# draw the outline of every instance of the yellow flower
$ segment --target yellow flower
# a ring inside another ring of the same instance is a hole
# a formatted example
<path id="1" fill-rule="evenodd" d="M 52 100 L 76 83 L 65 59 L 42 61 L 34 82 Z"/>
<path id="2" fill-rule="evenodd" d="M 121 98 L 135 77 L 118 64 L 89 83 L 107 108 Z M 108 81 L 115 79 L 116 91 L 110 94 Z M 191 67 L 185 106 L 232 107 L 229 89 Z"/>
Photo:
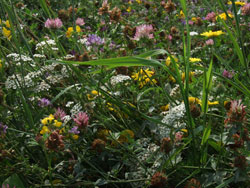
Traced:
<path id="1" fill-rule="evenodd" d="M 152 80 L 153 83 L 157 83 L 157 81 L 155 79 L 150 79 L 150 76 L 151 78 L 154 74 L 154 72 L 149 70 L 150 69 L 142 70 L 144 69 L 140 69 L 140 71 L 136 73 L 133 73 L 131 77 L 135 80 L 139 82 L 139 84 L 140 88 L 141 88 L 148 83 L 151 83 L 151 80 Z"/>
<path id="2" fill-rule="evenodd" d="M 189 81 L 192 82 L 192 77 L 194 76 L 194 72 L 189 72 Z M 181 78 L 184 83 L 185 77 L 185 73 L 182 73 Z"/>
<path id="3" fill-rule="evenodd" d="M 244 6 L 245 4 L 245 2 L 237 1 L 236 0 L 235 5 L 237 5 Z M 230 1 L 226 4 L 231 5 L 232 3 L 232 1 Z"/>
<path id="4" fill-rule="evenodd" d="M 162 111 L 168 111 L 169 109 L 170 104 L 166 104 L 168 105 L 162 106 L 160 107 Z"/>
<path id="5" fill-rule="evenodd" d="M 77 25 L 76 28 L 76 32 L 79 32 L 77 33 L 81 32 L 81 30 L 80 26 Z"/>
<path id="6" fill-rule="evenodd" d="M 2 62 L 0 58 L 0 72 L 2 68 Z"/>
<path id="7" fill-rule="evenodd" d="M 199 98 L 194 97 L 190 97 L 188 98 L 189 104 L 200 104 L 201 106 L 202 102 Z"/>
<path id="8" fill-rule="evenodd" d="M 98 91 L 94 90 L 93 90 L 90 92 L 94 95 L 98 95 L 99 94 Z"/>
<path id="9" fill-rule="evenodd" d="M 60 129 L 59 134 L 65 133 L 65 128 L 64 127 Z"/>
<path id="10" fill-rule="evenodd" d="M 176 79 L 171 75 L 170 74 L 169 79 L 170 81 L 174 83 L 176 83 Z"/>
<path id="11" fill-rule="evenodd" d="M 75 134 L 71 137 L 75 140 L 77 140 L 79 137 L 80 136 Z"/>
<path id="12" fill-rule="evenodd" d="M 4 36 L 7 38 L 9 39 L 7 40 L 10 40 L 12 36 L 11 35 L 11 31 L 7 29 L 6 29 L 4 26 L 2 30 L 4 31 L 2 31 Z"/>
<path id="13" fill-rule="evenodd" d="M 129 0 L 128 4 L 132 4 L 131 0 L 130 2 Z"/>
<path id="14" fill-rule="evenodd" d="M 218 17 L 219 17 L 224 20 L 228 20 L 227 19 L 226 13 L 224 13 L 220 14 L 220 15 L 216 17 L 216 21 Z M 228 16 L 231 18 L 233 18 L 233 15 L 229 13 L 228 12 Z"/>
<path id="15" fill-rule="evenodd" d="M 127 10 L 127 12 L 131 12 L 131 7 L 128 7 Z"/>
<path id="16" fill-rule="evenodd" d="M 199 58 L 189 58 L 189 61 L 193 63 L 194 62 L 198 62 L 203 61 Z"/>
<path id="17" fill-rule="evenodd" d="M 220 36 L 222 34 L 226 34 L 223 32 L 221 31 L 223 30 L 215 31 L 214 32 L 210 30 L 209 32 L 205 32 L 199 35 L 202 35 L 200 36 L 213 37 Z"/>
<path id="18" fill-rule="evenodd" d="M 45 134 L 50 132 L 50 131 L 47 126 L 43 126 L 41 132 L 40 130 L 40 134 Z"/>
<path id="19" fill-rule="evenodd" d="M 192 20 L 194 22 L 198 19 L 196 17 L 192 17 L 191 21 Z"/>
<path id="20" fill-rule="evenodd" d="M 71 37 L 72 34 L 74 30 L 73 31 L 73 27 L 69 27 L 66 33 L 66 37 L 69 37 L 67 38 Z"/>
<path id="21" fill-rule="evenodd" d="M 185 17 L 185 16 L 182 10 L 180 11 L 180 15 L 178 15 L 180 19 L 181 18 L 184 19 Z"/>
<path id="22" fill-rule="evenodd" d="M 6 26 L 6 27 L 10 28 L 11 27 L 9 21 L 10 20 L 6 20 L 5 24 Z"/>
<path id="23" fill-rule="evenodd" d="M 0 18 L 0 20 L 0 25 L 2 22 Z"/>
<path id="24" fill-rule="evenodd" d="M 62 124 L 63 123 L 56 120 L 54 120 L 54 124 L 52 124 L 56 127 L 61 127 Z"/>
<path id="25" fill-rule="evenodd" d="M 91 94 L 87 94 L 88 101 L 89 100 L 94 100 L 96 97 L 97 96 L 99 95 L 99 92 L 95 90 L 93 90 L 92 89 Z"/>
<path id="26" fill-rule="evenodd" d="M 51 113 L 49 116 L 41 120 L 41 122 L 44 126 L 45 125 L 52 123 L 53 119 L 54 121 L 54 117 Z"/>
<path id="27" fill-rule="evenodd" d="M 172 56 L 170 57 L 169 55 L 168 58 L 166 60 L 166 64 L 168 67 L 171 63 L 171 57 L 173 58 L 176 63 L 178 62 L 178 58 L 174 57 L 176 56 Z"/>
<path id="28" fill-rule="evenodd" d="M 140 0 L 136 0 L 137 3 L 140 4 L 143 2 Z"/>
<path id="29" fill-rule="evenodd" d="M 208 106 L 218 105 L 219 103 L 219 101 L 216 101 L 212 102 L 208 101 Z"/>

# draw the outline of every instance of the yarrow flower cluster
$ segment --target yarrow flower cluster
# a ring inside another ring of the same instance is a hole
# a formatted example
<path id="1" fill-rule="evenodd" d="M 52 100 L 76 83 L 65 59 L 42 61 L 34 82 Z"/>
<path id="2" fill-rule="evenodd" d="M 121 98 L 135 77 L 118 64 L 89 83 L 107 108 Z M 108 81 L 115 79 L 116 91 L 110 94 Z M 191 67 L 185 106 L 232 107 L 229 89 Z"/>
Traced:
<path id="1" fill-rule="evenodd" d="M 151 25 L 146 25 L 144 24 L 136 27 L 136 32 L 134 38 L 132 39 L 138 41 L 142 38 L 144 38 L 153 39 L 154 37 L 153 33 L 154 31 L 153 26 Z"/>
<path id="2" fill-rule="evenodd" d="M 128 80 L 132 80 L 131 79 L 129 76 L 125 75 L 119 74 L 120 75 L 112 76 L 110 80 L 112 85 L 116 85 L 117 84 Z"/>
<path id="3" fill-rule="evenodd" d="M 47 19 L 45 23 L 45 27 L 51 29 L 61 28 L 63 24 L 61 20 L 58 18 L 54 19 Z"/>

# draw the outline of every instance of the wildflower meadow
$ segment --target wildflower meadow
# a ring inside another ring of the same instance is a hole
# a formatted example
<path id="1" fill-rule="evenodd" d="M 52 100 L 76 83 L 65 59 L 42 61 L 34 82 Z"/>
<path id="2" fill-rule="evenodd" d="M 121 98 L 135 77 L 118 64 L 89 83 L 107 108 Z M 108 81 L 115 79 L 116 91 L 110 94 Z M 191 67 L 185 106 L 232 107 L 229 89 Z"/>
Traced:
<path id="1" fill-rule="evenodd" d="M 246 0 L 66 0 L 0 0 L 0 170 L 0 187 L 5 188 L 63 187 L 76 188 L 206 188 L 248 188 L 250 184 L 250 173 L 249 169 L 250 151 L 249 127 L 250 122 L 250 2 Z"/>

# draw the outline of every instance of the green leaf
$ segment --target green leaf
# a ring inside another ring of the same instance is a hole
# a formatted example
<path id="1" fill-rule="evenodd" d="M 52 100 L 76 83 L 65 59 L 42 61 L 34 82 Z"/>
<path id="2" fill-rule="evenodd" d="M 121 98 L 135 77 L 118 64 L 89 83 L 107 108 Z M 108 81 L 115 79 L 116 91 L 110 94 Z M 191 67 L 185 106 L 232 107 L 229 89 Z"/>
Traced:
<path id="1" fill-rule="evenodd" d="M 2 186 L 5 185 L 6 187 L 7 183 L 10 187 L 11 188 L 13 188 L 15 186 L 17 188 L 25 188 L 24 184 L 23 183 L 17 174 L 13 174 L 13 175 L 9 177 L 3 182 Z"/>
<path id="2" fill-rule="evenodd" d="M 155 60 L 150 60 L 138 57 L 119 57 L 121 58 L 116 58 L 104 59 L 88 61 L 84 62 L 74 61 L 57 61 L 51 60 L 47 62 L 53 62 L 66 64 L 70 65 L 68 64 L 88 65 L 95 65 L 108 66 L 112 66 L 113 68 L 121 66 L 162 66 L 160 67 L 165 66 L 159 62 Z"/>

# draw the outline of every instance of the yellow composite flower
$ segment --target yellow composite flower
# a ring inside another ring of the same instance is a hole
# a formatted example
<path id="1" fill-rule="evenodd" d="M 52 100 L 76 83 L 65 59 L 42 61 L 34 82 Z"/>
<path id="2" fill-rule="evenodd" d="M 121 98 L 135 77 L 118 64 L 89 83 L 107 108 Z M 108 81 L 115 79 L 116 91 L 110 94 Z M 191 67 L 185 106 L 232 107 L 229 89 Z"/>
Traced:
<path id="1" fill-rule="evenodd" d="M 194 62 L 199 62 L 203 61 L 199 58 L 189 58 L 189 61 L 193 63 Z"/>
<path id="2" fill-rule="evenodd" d="M 4 36 L 7 38 L 9 39 L 7 40 L 10 40 L 12 36 L 11 35 L 11 30 L 6 29 L 6 27 L 3 27 L 2 31 Z"/>
<path id="3" fill-rule="evenodd" d="M 141 4 L 143 2 L 140 0 L 136 0 L 137 3 Z"/>
<path id="4" fill-rule="evenodd" d="M 216 21 L 218 17 L 219 17 L 224 20 L 227 20 L 227 16 L 226 13 L 223 13 L 219 15 L 216 17 Z M 233 15 L 230 13 L 228 13 L 228 16 L 231 18 L 233 18 Z"/>
<path id="5" fill-rule="evenodd" d="M 202 105 L 202 100 L 198 99 L 200 98 L 193 97 L 189 97 L 188 100 L 189 100 L 189 104 L 198 104 Z M 208 106 L 212 106 L 220 104 L 219 103 L 219 101 L 212 101 L 214 102 L 208 101 Z"/>
<path id="6" fill-rule="evenodd" d="M 167 64 L 165 65 L 169 66 L 171 63 L 171 57 L 173 58 L 176 63 L 178 62 L 178 58 L 174 57 L 176 56 L 171 56 L 172 57 L 169 56 L 168 56 L 165 63 Z"/>
<path id="7" fill-rule="evenodd" d="M 219 103 L 219 101 L 216 101 L 212 102 L 208 101 L 208 106 L 218 105 Z"/>
<path id="8" fill-rule="evenodd" d="M 202 102 L 199 98 L 194 97 L 190 97 L 188 98 L 189 104 L 200 104 L 201 106 Z"/>
<path id="9" fill-rule="evenodd" d="M 205 32 L 200 34 L 201 36 L 212 37 L 221 36 L 219 35 L 226 34 L 221 30 L 215 31 L 211 31 L 211 29 L 209 32 Z"/>
<path id="10" fill-rule="evenodd" d="M 243 5 L 247 4 L 245 2 L 237 1 L 236 0 L 235 5 L 245 6 Z M 230 1 L 226 4 L 231 5 L 232 5 L 232 1 Z"/>
<path id="11" fill-rule="evenodd" d="M 40 134 L 45 134 L 50 132 L 50 131 L 47 126 L 43 126 L 41 132 L 40 130 Z"/>

